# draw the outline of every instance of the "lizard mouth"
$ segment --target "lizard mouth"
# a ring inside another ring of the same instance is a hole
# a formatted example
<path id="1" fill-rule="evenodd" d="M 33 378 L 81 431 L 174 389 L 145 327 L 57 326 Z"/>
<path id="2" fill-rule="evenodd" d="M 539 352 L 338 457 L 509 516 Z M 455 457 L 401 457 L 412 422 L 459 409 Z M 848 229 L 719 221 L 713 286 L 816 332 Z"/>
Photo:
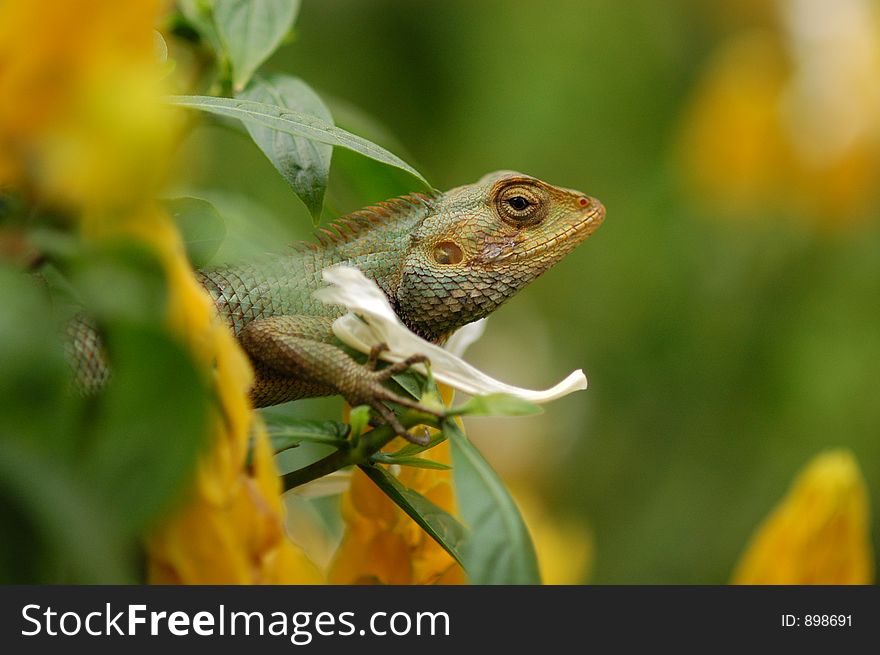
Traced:
<path id="1" fill-rule="evenodd" d="M 555 259 L 559 259 L 590 236 L 601 224 L 604 220 L 606 211 L 604 205 L 595 198 L 587 198 L 588 202 L 585 208 L 570 218 L 565 219 L 561 228 L 550 237 L 524 249 L 515 248 L 504 253 L 497 257 L 494 261 L 515 261 L 534 258 L 548 251 L 552 251 Z"/>
<path id="2" fill-rule="evenodd" d="M 594 198 L 588 198 L 589 203 L 585 209 L 580 221 L 576 225 L 575 232 L 582 233 L 581 240 L 591 235 L 601 224 L 604 220 L 606 212 L 604 205 L 598 200 Z"/>

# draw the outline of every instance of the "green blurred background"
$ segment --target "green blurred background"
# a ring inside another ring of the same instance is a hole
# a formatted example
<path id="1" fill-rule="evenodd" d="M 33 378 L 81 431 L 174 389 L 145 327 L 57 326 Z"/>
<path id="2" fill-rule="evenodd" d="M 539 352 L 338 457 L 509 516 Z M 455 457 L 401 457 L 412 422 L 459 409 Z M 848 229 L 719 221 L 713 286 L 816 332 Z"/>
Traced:
<path id="1" fill-rule="evenodd" d="M 540 418 L 472 421 L 468 431 L 514 487 L 540 496 L 549 513 L 587 525 L 594 538 L 591 583 L 724 583 L 753 531 L 783 494 L 798 469 L 821 450 L 841 445 L 853 451 L 867 479 L 873 508 L 880 507 L 880 375 L 880 225 L 874 181 L 878 172 L 878 28 L 875 3 L 745 2 L 568 1 L 520 2 L 306 0 L 294 36 L 264 68 L 300 75 L 326 99 L 339 124 L 383 144 L 418 167 L 438 189 L 469 182 L 494 169 L 515 169 L 597 196 L 608 206 L 607 222 L 588 242 L 490 319 L 486 335 L 468 357 L 491 374 L 521 386 L 548 386 L 575 368 L 585 368 L 591 388 L 552 404 Z M 219 259 L 234 260 L 276 250 L 309 232 L 308 212 L 243 132 L 207 124 L 193 132 L 182 151 L 183 190 L 213 200 L 229 224 Z M 413 189 L 411 180 L 338 149 L 335 153 L 326 216 Z M 338 416 L 338 400 L 297 402 L 297 414 Z"/>

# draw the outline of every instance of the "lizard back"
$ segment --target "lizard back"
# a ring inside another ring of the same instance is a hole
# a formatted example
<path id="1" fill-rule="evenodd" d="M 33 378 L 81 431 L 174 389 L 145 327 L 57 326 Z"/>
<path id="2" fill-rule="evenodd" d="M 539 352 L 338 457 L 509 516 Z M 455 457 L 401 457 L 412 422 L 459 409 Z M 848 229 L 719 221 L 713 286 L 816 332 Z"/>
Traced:
<path id="1" fill-rule="evenodd" d="M 220 315 L 237 335 L 252 321 L 278 315 L 301 315 L 332 318 L 342 314 L 342 308 L 325 305 L 313 297 L 313 292 L 323 286 L 321 271 L 331 265 L 345 263 L 357 267 L 368 277 L 377 282 L 392 302 L 403 259 L 402 254 L 408 247 L 412 232 L 429 211 L 431 198 L 421 194 L 410 194 L 374 205 L 342 217 L 315 232 L 317 243 L 299 242 L 290 253 L 270 256 L 260 263 L 204 269 L 197 273 L 199 281 L 210 294 Z"/>

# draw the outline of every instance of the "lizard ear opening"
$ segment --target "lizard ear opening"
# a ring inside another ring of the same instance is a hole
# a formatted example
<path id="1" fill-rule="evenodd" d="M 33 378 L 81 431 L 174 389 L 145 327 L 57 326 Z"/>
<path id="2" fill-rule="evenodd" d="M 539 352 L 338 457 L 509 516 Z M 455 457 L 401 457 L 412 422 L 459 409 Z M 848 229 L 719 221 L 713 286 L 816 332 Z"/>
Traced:
<path id="1" fill-rule="evenodd" d="M 436 263 L 443 265 L 452 265 L 459 264 L 463 259 L 463 251 L 456 243 L 449 241 L 444 241 L 435 245 L 433 251 L 433 257 Z"/>

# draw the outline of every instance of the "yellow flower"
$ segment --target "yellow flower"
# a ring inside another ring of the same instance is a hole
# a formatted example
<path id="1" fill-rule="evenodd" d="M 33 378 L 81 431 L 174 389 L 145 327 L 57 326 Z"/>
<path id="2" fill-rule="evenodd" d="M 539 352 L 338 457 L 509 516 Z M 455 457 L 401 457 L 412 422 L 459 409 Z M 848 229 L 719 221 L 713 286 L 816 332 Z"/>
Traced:
<path id="1" fill-rule="evenodd" d="M 226 327 L 216 318 L 210 298 L 194 278 L 177 228 L 154 201 L 176 131 L 162 105 L 161 68 L 155 57 L 154 26 L 165 3 L 154 0 L 123 2 L 116 0 L 8 0 L 0 4 L 0 182 L 0 188 L 16 187 L 31 199 L 63 207 L 74 219 L 85 240 L 94 243 L 122 236 L 134 239 L 155 252 L 167 275 L 169 300 L 165 318 L 168 328 L 186 344 L 213 384 L 216 401 L 210 416 L 211 447 L 202 457 L 182 504 L 146 537 L 150 581 L 189 583 L 290 583 L 322 581 L 319 572 L 283 533 L 280 482 L 262 425 L 255 421 L 247 396 L 252 374 L 247 359 Z M 253 466 L 245 466 L 250 432 L 255 432 Z"/>
<path id="2" fill-rule="evenodd" d="M 41 200 L 87 209 L 100 205 L 103 210 L 137 199 L 154 190 L 172 134 L 164 125 L 168 118 L 160 111 L 159 72 L 155 59 L 154 26 L 161 3 L 151 0 L 127 3 L 104 0 L 48 0 L 41 2 L 10 0 L 0 4 L 0 95 L 4 100 L 0 105 L 0 187 L 19 186 Z"/>
<path id="3" fill-rule="evenodd" d="M 142 240 L 154 243 L 165 258 L 171 289 L 169 319 L 170 327 L 188 341 L 192 350 L 209 370 L 213 365 L 215 386 L 220 402 L 212 417 L 214 441 L 212 450 L 202 457 L 188 500 L 178 512 L 156 528 L 148 539 L 149 580 L 154 583 L 215 584 L 315 584 L 324 581 L 320 572 L 286 536 L 284 531 L 280 480 L 263 426 L 252 412 L 246 396 L 252 377 L 249 364 L 228 329 L 216 318 L 210 299 L 192 275 L 179 236 L 166 216 L 152 224 L 143 219 L 132 222 L 132 231 L 141 233 Z M 245 464 L 251 425 L 255 433 L 253 464 L 249 472 Z"/>
<path id="4" fill-rule="evenodd" d="M 593 535 L 584 523 L 570 518 L 561 518 L 549 513 L 537 496 L 522 487 L 515 492 L 514 496 L 533 541 L 538 562 L 542 582 L 547 585 L 573 585 L 585 583 L 590 574 L 593 561 L 594 546 Z"/>
<path id="5" fill-rule="evenodd" d="M 876 4 L 868 0 L 844 0 L 834 3 L 818 3 L 807 0 L 780 0 L 769 5 L 775 11 L 767 25 L 757 25 L 734 34 L 716 50 L 696 88 L 685 117 L 681 148 L 690 190 L 707 204 L 713 215 L 760 216 L 781 212 L 809 219 L 821 227 L 850 222 L 879 207 L 874 181 L 880 172 L 880 20 Z"/>
<path id="6" fill-rule="evenodd" d="M 260 427 L 254 449 L 253 471 L 249 474 L 242 469 L 242 462 L 233 451 L 238 450 L 236 440 L 221 444 L 202 461 L 192 496 L 176 515 L 155 531 L 149 541 L 149 578 L 152 583 L 169 584 L 320 584 L 325 579 L 311 561 L 287 538 L 282 526 L 281 488 L 272 453 L 264 432 Z"/>
<path id="7" fill-rule="evenodd" d="M 844 450 L 825 452 L 814 458 L 795 480 L 787 495 L 759 528 L 741 559 L 733 576 L 734 584 L 872 584 L 874 567 L 869 532 L 869 512 L 866 488 L 857 464 L 851 453 Z"/>
<path id="8" fill-rule="evenodd" d="M 441 547 L 395 504 L 359 469 L 354 469 L 350 487 L 344 494 L 342 500 L 342 513 L 347 529 L 330 569 L 329 582 L 337 584 L 462 584 L 466 582 L 462 569 L 445 550 Z M 401 467 L 398 478 L 403 485 L 415 490 L 451 514 L 456 515 L 456 505 L 451 470 L 424 469 L 411 467 Z M 449 465 L 451 459 L 449 443 L 445 442 L 425 452 L 422 457 Z M 453 391 L 441 384 L 441 393 L 447 404 L 451 402 Z M 394 439 L 385 450 L 396 450 L 404 444 L 403 439 Z"/>

